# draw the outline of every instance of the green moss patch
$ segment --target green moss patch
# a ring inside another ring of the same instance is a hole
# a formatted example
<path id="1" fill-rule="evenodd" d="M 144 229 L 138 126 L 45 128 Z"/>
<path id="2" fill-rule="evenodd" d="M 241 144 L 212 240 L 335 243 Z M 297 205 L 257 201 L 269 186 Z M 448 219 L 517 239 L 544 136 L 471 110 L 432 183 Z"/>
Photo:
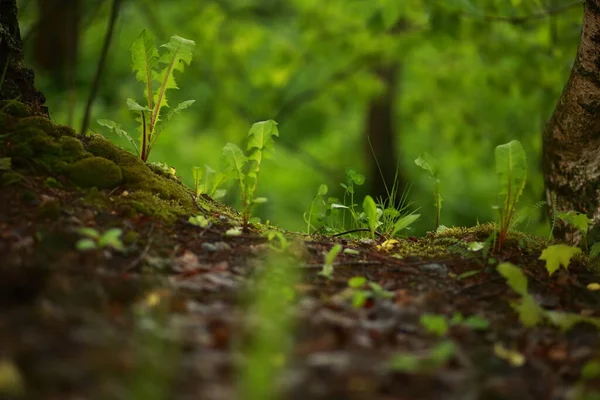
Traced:
<path id="1" fill-rule="evenodd" d="M 121 169 L 113 162 L 107 159 L 100 157 L 89 157 L 69 165 L 68 170 L 68 177 L 77 185 L 86 188 L 96 187 L 100 189 L 109 188 L 113 188 L 119 185 L 122 181 L 122 176 Z"/>

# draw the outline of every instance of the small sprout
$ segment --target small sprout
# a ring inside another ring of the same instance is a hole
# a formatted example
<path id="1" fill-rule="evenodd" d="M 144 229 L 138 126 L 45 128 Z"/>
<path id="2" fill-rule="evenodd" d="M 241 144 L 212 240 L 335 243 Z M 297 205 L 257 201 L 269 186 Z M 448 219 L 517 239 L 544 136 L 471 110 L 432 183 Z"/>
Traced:
<path id="1" fill-rule="evenodd" d="M 455 278 L 458 280 L 462 280 L 480 273 L 482 271 L 480 270 L 469 270 L 471 271 L 467 271 L 460 274 Z"/>
<path id="2" fill-rule="evenodd" d="M 272 249 L 279 251 L 285 251 L 289 247 L 289 243 L 287 239 L 283 233 L 275 230 L 271 230 L 264 233 L 263 236 L 265 236 L 269 242 Z"/>
<path id="3" fill-rule="evenodd" d="M 433 165 L 437 164 L 436 160 L 427 153 L 422 153 L 418 158 L 414 160 L 415 164 L 427 172 L 429 176 L 434 183 L 434 204 L 436 212 L 435 229 L 433 230 L 439 233 L 441 227 L 448 229 L 440 224 L 440 218 L 442 206 L 443 199 L 440 193 L 440 179 L 438 178 L 437 171 Z"/>
<path id="4" fill-rule="evenodd" d="M 382 299 L 387 299 L 392 298 L 394 294 L 384 289 L 378 284 L 374 282 L 369 282 L 364 276 L 357 276 L 348 280 L 348 287 L 349 289 L 346 293 L 352 300 L 353 307 L 361 309 L 369 298 Z"/>
<path id="5" fill-rule="evenodd" d="M 526 360 L 523 354 L 515 350 L 510 350 L 505 347 L 500 343 L 496 343 L 494 346 L 494 353 L 497 357 L 506 361 L 513 367 L 520 367 L 524 365 Z"/>
<path id="6" fill-rule="evenodd" d="M 118 251 L 123 251 L 125 250 L 122 240 L 121 242 L 122 230 L 118 228 L 112 228 L 101 234 L 94 228 L 85 227 L 79 229 L 78 233 L 86 238 L 79 240 L 76 245 L 77 250 L 84 251 L 98 249 L 104 249 L 110 247 Z"/>
<path id="7" fill-rule="evenodd" d="M 207 218 L 202 215 L 195 215 L 197 216 L 193 216 L 189 217 L 188 222 L 193 225 L 198 226 L 202 228 L 206 228 L 210 226 L 210 222 Z"/>
<path id="8" fill-rule="evenodd" d="M 354 249 L 346 248 L 343 251 L 344 254 L 349 255 L 359 255 L 360 253 L 360 251 Z"/>
<path id="9" fill-rule="evenodd" d="M 485 245 L 485 243 L 483 242 L 473 241 L 475 242 L 470 242 L 468 245 L 468 250 L 473 251 L 471 252 L 476 252 L 481 250 L 484 249 Z"/>
<path id="10" fill-rule="evenodd" d="M 391 360 L 390 365 L 390 369 L 394 371 L 408 373 L 425 372 L 434 370 L 444 365 L 452 359 L 456 353 L 456 346 L 452 340 L 443 340 L 436 345 L 426 353 L 424 355 L 420 354 L 402 353 L 394 355 Z"/>
<path id="11" fill-rule="evenodd" d="M 529 294 L 527 289 L 528 283 L 525 274 L 516 266 L 510 263 L 504 263 L 500 264 L 497 268 L 498 272 L 506 279 L 509 286 L 517 293 L 521 295 L 521 301 L 513 303 L 513 307 L 519 314 L 519 318 L 523 325 L 527 327 L 531 327 L 537 325 L 544 318 L 544 309 L 537 304 L 531 294 Z"/>
<path id="12" fill-rule="evenodd" d="M 313 226 L 311 222 L 313 217 L 313 211 L 315 207 L 315 204 L 319 203 L 321 205 L 325 205 L 325 202 L 323 200 L 323 196 L 328 193 L 328 188 L 326 184 L 321 184 L 318 189 L 317 193 L 310 206 L 309 212 L 304 214 L 304 218 L 307 225 L 307 234 L 310 234 L 311 229 Z"/>
<path id="13" fill-rule="evenodd" d="M 323 276 L 329 279 L 331 279 L 333 275 L 334 269 L 333 263 L 338 254 L 341 252 L 342 248 L 341 244 L 335 244 L 328 252 L 325 256 L 324 264 L 320 273 L 319 271 L 319 275 Z"/>
<path id="14" fill-rule="evenodd" d="M 227 230 L 225 233 L 226 236 L 240 236 L 243 232 L 242 228 L 240 227 L 235 227 Z"/>

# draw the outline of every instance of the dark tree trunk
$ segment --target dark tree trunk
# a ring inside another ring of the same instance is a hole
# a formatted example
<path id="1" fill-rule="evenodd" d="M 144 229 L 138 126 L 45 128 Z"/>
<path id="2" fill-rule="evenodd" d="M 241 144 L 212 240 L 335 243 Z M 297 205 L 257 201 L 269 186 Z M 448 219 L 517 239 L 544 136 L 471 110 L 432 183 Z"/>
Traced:
<path id="1" fill-rule="evenodd" d="M 34 42 L 34 62 L 39 69 L 52 75 L 53 81 L 59 89 L 66 90 L 70 85 L 75 77 L 78 46 L 80 18 L 80 0 L 38 0 L 39 17 Z"/>
<path id="2" fill-rule="evenodd" d="M 576 211 L 586 214 L 593 219 L 589 240 L 598 239 L 600 228 L 600 0 L 586 0 L 581 40 L 570 76 L 554 112 L 543 133 L 543 159 L 546 196 L 548 202 L 558 211 Z M 572 228 L 559 221 L 555 229 L 556 237 L 575 243 L 581 240 L 580 235 Z"/>
<path id="3" fill-rule="evenodd" d="M 398 64 L 394 63 L 390 65 L 379 68 L 376 72 L 385 87 L 383 92 L 377 97 L 370 101 L 365 128 L 365 137 L 369 137 L 372 148 L 366 142 L 367 159 L 371 160 L 368 173 L 367 183 L 370 183 L 370 193 L 376 198 L 387 199 L 391 193 L 396 179 L 397 183 L 396 191 L 403 191 L 405 181 L 398 164 L 397 134 L 395 124 L 395 115 L 396 99 L 400 68 Z"/>
<path id="4" fill-rule="evenodd" d="M 47 111 L 44 106 L 45 98 L 34 86 L 34 76 L 33 71 L 24 66 L 22 43 L 17 16 L 16 0 L 0 0 L 0 100 L 18 100 L 31 106 L 33 111 L 39 114 L 47 115 Z"/>

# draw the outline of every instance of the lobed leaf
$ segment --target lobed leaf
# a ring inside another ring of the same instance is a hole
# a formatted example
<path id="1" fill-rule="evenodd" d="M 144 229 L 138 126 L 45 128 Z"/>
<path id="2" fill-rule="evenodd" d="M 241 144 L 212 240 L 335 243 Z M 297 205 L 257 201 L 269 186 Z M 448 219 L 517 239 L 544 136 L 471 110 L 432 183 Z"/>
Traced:
<path id="1" fill-rule="evenodd" d="M 546 260 L 546 268 L 550 276 L 561 266 L 568 268 L 571 259 L 576 255 L 581 253 L 583 251 L 579 248 L 563 244 L 559 244 L 557 245 L 552 245 L 543 250 L 539 258 L 541 260 Z"/>

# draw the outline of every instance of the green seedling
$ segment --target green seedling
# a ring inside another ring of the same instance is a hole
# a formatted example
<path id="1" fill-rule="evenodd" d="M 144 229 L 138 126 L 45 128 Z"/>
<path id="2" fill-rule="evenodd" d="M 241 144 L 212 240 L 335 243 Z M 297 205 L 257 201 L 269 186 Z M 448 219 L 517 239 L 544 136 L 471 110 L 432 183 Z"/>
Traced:
<path id="1" fill-rule="evenodd" d="M 440 342 L 428 351 L 416 353 L 400 353 L 393 356 L 390 362 L 390 370 L 405 373 L 415 373 L 432 371 L 448 363 L 454 356 L 456 352 L 456 346 L 454 342 L 448 339 Z"/>
<path id="2" fill-rule="evenodd" d="M 219 188 L 230 178 L 226 172 L 217 172 L 209 166 L 205 164 L 204 168 L 194 166 L 192 171 L 194 186 L 194 191 L 197 198 L 204 193 L 214 199 L 220 199 L 224 197 L 227 191 Z"/>
<path id="3" fill-rule="evenodd" d="M 267 157 L 271 155 L 273 150 L 274 144 L 273 138 L 279 135 L 276 122 L 271 120 L 254 123 L 248 133 L 248 142 L 246 148 L 247 154 L 245 155 L 239 147 L 233 143 L 229 143 L 224 147 L 223 152 L 229 164 L 229 170 L 235 176 L 235 180 L 238 182 L 241 195 L 243 224 L 246 228 L 250 219 L 254 205 L 263 203 L 268 200 L 263 197 L 255 197 L 258 181 L 258 177 L 263 157 Z"/>
<path id="4" fill-rule="evenodd" d="M 366 217 L 368 227 L 372 240 L 375 236 L 375 232 L 377 228 L 381 225 L 380 219 L 383 213 L 383 211 L 377 207 L 376 203 L 371 196 L 367 195 L 364 199 L 363 204 L 363 211 Z"/>
<path id="5" fill-rule="evenodd" d="M 519 318 L 522 324 L 527 327 L 531 327 L 537 325 L 543 318 L 544 310 L 535 301 L 532 295 L 528 291 L 528 283 L 527 278 L 520 268 L 510 263 L 505 262 L 498 265 L 497 270 L 507 281 L 508 286 L 514 291 L 521 296 L 520 302 L 514 302 L 511 304 L 515 310 L 519 313 Z"/>
<path id="6" fill-rule="evenodd" d="M 312 202 L 308 213 L 304 213 L 304 219 L 307 224 L 307 234 L 310 234 L 311 228 L 314 228 L 312 222 L 314 215 L 315 210 L 317 207 L 321 207 L 326 205 L 325 201 L 323 200 L 323 196 L 327 194 L 328 188 L 326 184 L 321 184 L 319 187 L 316 195 Z"/>
<path id="7" fill-rule="evenodd" d="M 132 69 L 137 80 L 144 84 L 144 97 L 146 101 L 144 106 L 132 99 L 127 99 L 128 110 L 138 113 L 141 133 L 138 143 L 116 122 L 104 119 L 98 120 L 99 124 L 108 128 L 114 133 L 128 140 L 142 160 L 146 162 L 161 133 L 165 130 L 174 115 L 191 106 L 195 100 L 188 100 L 180 103 L 171 109 L 165 116 L 162 112 L 164 107 L 169 107 L 166 95 L 167 90 L 178 88 L 174 76 L 174 71 L 183 71 L 185 65 L 189 65 L 192 59 L 192 55 L 195 42 L 178 36 L 172 36 L 167 44 L 160 46 L 161 52 L 156 46 L 154 37 L 144 29 L 131 46 L 132 64 Z"/>
<path id="8" fill-rule="evenodd" d="M 365 180 L 364 175 L 358 173 L 353 169 L 350 168 L 346 170 L 346 183 L 340 183 L 340 187 L 344 188 L 343 203 L 346 204 L 346 198 L 349 197 L 350 201 L 350 205 L 343 207 L 349 210 L 352 216 L 354 221 L 356 221 L 356 214 L 354 200 L 355 189 L 354 188 L 355 185 L 360 186 L 364 184 Z M 345 226 L 345 212 L 342 216 L 342 226 Z"/>
<path id="9" fill-rule="evenodd" d="M 79 234 L 85 237 L 77 242 L 76 245 L 77 250 L 81 251 L 85 251 L 99 249 L 112 248 L 118 251 L 123 251 L 125 250 L 122 240 L 121 242 L 122 230 L 118 228 L 112 228 L 101 234 L 99 231 L 93 228 L 86 227 L 78 229 Z"/>
<path id="10" fill-rule="evenodd" d="M 269 247 L 274 250 L 279 251 L 285 251 L 289 247 L 289 243 L 287 239 L 283 233 L 279 231 L 275 230 L 270 230 L 266 232 L 261 236 L 266 237 L 269 243 Z"/>
<path id="11" fill-rule="evenodd" d="M 466 318 L 459 312 L 453 314 L 452 318 L 450 319 L 443 315 L 425 313 L 420 318 L 420 324 L 424 327 L 426 331 L 435 335 L 441 337 L 446 335 L 450 327 L 455 326 L 463 326 L 475 330 L 485 330 L 489 328 L 489 322 L 487 319 L 473 315 Z"/>
<path id="12" fill-rule="evenodd" d="M 352 300 L 352 305 L 356 308 L 362 308 L 369 298 L 380 299 L 389 299 L 393 297 L 393 293 L 384 289 L 377 283 L 368 281 L 364 276 L 357 276 L 348 280 L 348 286 L 349 290 L 348 294 Z"/>
<path id="13" fill-rule="evenodd" d="M 328 279 L 330 279 L 333 277 L 334 269 L 333 263 L 338 254 L 342 251 L 342 246 L 339 244 L 335 244 L 325 255 L 324 259 L 324 263 L 322 269 L 319 273 L 319 275 L 323 276 Z"/>
<path id="14" fill-rule="evenodd" d="M 521 143 L 516 140 L 509 142 L 509 143 L 497 146 L 495 150 L 496 170 L 499 179 L 500 189 L 498 196 L 498 203 L 497 207 L 499 214 L 498 234 L 495 248 L 499 251 L 502 247 L 509 231 L 512 226 L 513 218 L 515 216 L 517 203 L 524 189 L 527 178 L 527 162 L 525 152 Z"/>
<path id="15" fill-rule="evenodd" d="M 435 167 L 436 160 L 426 152 L 421 154 L 418 158 L 414 160 L 415 164 L 427 172 L 434 184 L 434 204 L 436 212 L 435 227 L 434 231 L 437 231 L 440 225 L 440 218 L 442 206 L 443 199 L 440 193 L 440 179 L 438 178 L 437 171 Z"/>
<path id="16" fill-rule="evenodd" d="M 204 216 L 199 214 L 194 216 L 189 217 L 188 222 L 193 225 L 203 228 L 207 228 L 209 227 L 211 223 L 209 219 L 208 219 Z"/>

